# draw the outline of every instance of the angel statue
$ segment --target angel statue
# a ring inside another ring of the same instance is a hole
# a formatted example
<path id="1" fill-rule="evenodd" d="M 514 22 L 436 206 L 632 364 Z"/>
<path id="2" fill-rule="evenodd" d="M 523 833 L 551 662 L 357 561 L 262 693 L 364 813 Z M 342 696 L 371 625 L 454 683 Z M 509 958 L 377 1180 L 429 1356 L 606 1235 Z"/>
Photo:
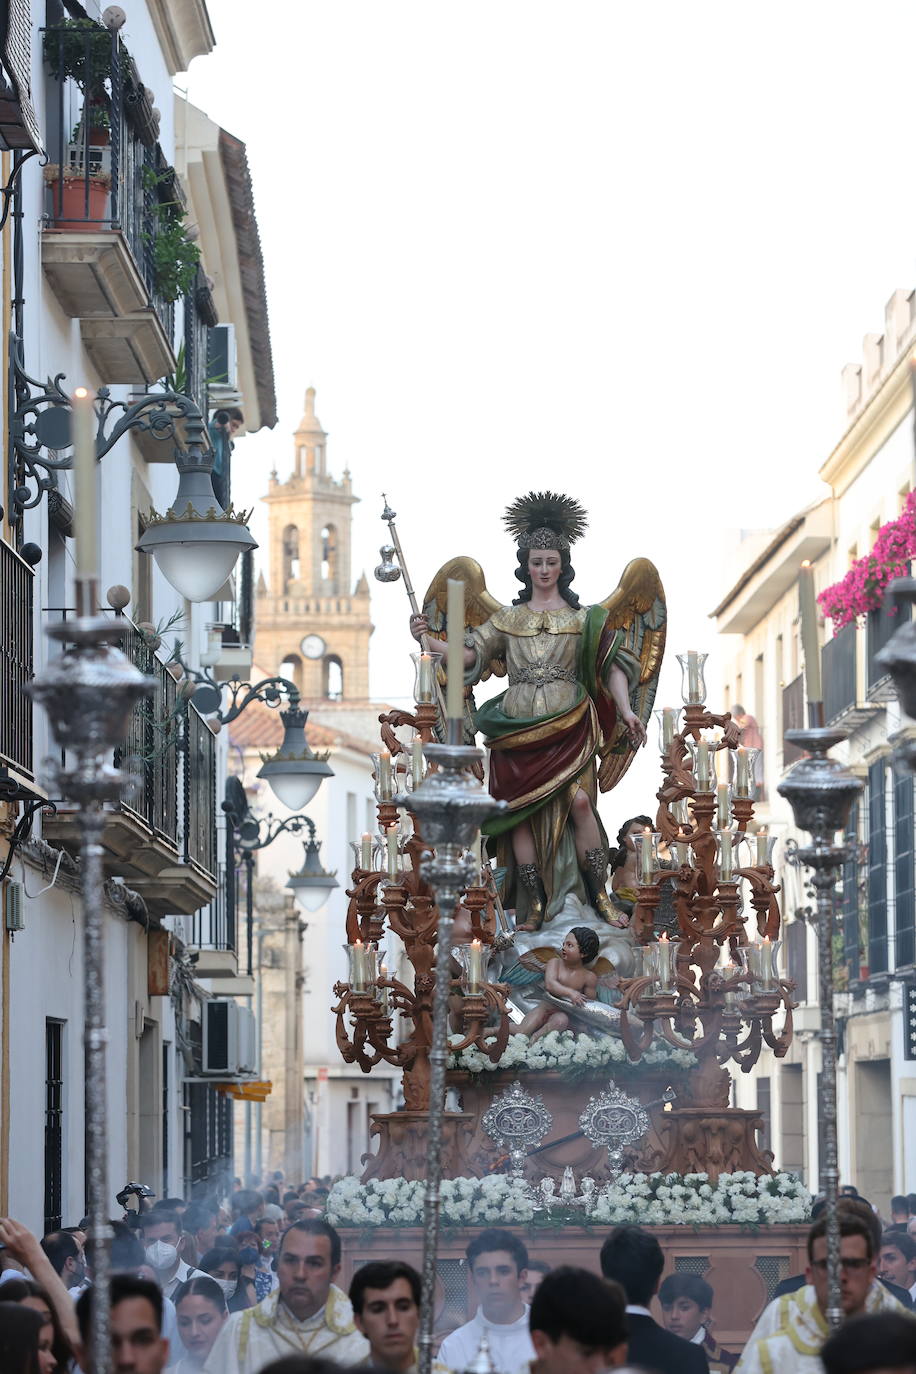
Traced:
<path id="1" fill-rule="evenodd" d="M 569 549 L 587 527 L 586 513 L 579 503 L 566 496 L 549 492 L 524 495 L 507 508 L 503 521 L 518 545 L 516 576 L 523 588 L 511 606 L 501 605 L 488 591 L 480 564 L 466 557 L 451 560 L 436 575 L 425 598 L 423 613 L 410 618 L 411 634 L 443 656 L 447 579 L 465 581 L 465 687 L 494 676 L 508 676 L 508 689 L 477 708 L 469 701 L 473 727 L 483 733 L 489 753 L 489 787 L 493 797 L 508 801 L 507 811 L 484 826 L 490 854 L 495 853 L 505 907 L 516 910 L 516 931 L 534 933 L 553 920 L 555 935 L 595 916 L 618 936 L 629 920 L 606 890 L 609 844 L 596 807 L 598 791 L 608 791 L 619 782 L 645 738 L 665 642 L 666 607 L 660 578 L 651 561 L 636 558 L 627 567 L 616 590 L 600 604 L 583 607 L 572 587 L 574 576 Z M 629 971 L 612 957 L 622 975 Z"/>

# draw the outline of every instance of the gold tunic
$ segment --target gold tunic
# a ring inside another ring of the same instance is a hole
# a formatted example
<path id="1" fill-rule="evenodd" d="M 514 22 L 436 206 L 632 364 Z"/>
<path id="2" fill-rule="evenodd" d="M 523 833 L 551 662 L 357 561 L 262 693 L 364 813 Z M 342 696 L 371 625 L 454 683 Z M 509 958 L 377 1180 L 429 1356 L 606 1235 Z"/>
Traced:
<path id="1" fill-rule="evenodd" d="M 526 605 L 502 607 L 482 625 L 470 632 L 471 647 L 475 648 L 476 658 L 468 674 L 469 681 L 478 681 L 491 659 L 498 658 L 506 662 L 509 685 L 502 698 L 503 713 L 510 718 L 529 719 L 552 715 L 571 708 L 577 695 L 579 641 L 587 616 L 587 608 L 533 611 Z"/>

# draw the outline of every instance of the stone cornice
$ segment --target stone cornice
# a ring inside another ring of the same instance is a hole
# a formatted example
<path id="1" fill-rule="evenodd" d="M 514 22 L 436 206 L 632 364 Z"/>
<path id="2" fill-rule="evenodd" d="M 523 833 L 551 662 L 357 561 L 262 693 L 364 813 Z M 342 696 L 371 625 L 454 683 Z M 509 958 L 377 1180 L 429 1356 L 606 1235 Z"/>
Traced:
<path id="1" fill-rule="evenodd" d="M 211 52 L 215 46 L 215 38 L 205 0 L 148 0 L 148 8 L 170 75 L 186 71 L 194 58 Z"/>

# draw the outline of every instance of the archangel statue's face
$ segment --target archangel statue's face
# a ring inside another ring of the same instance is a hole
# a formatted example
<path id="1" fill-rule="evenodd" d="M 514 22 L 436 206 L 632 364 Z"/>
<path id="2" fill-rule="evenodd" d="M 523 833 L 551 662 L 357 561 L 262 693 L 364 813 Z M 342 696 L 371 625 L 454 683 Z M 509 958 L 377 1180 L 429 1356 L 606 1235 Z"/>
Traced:
<path id="1" fill-rule="evenodd" d="M 542 594 L 548 595 L 555 589 L 561 573 L 562 565 L 560 551 L 548 549 L 534 549 L 529 552 L 528 569 L 533 587 L 538 589 Z"/>

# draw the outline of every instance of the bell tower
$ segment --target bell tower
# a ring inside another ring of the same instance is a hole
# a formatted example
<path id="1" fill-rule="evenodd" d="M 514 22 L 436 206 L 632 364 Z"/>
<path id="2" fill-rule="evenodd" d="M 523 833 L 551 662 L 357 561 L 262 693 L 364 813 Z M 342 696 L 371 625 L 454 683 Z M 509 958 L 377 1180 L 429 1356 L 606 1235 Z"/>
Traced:
<path id="1" fill-rule="evenodd" d="M 268 493 L 262 498 L 269 507 L 268 579 L 260 578 L 257 590 L 255 658 L 260 668 L 295 680 L 305 701 L 364 701 L 368 699 L 368 653 L 371 631 L 368 583 L 364 575 L 352 586 L 351 557 L 352 507 L 357 501 L 347 469 L 339 480 L 329 474 L 327 466 L 327 435 L 315 413 L 315 388 L 306 391 L 305 412 L 294 434 L 293 471 L 285 481 L 279 481 L 275 470 L 271 475 Z"/>

